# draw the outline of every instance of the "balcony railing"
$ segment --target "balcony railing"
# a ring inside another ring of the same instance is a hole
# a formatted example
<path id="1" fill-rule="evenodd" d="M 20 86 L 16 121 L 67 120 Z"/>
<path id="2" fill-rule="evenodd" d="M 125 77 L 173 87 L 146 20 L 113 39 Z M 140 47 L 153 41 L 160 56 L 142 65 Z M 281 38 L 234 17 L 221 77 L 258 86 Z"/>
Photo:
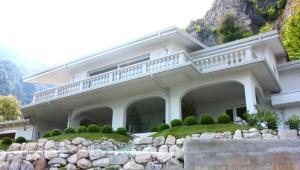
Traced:
<path id="1" fill-rule="evenodd" d="M 36 103 L 53 99 L 81 92 L 87 91 L 93 89 L 107 86 L 118 83 L 124 81 L 129 80 L 159 72 L 176 68 L 186 65 L 190 64 L 192 62 L 188 54 L 182 51 L 173 54 L 162 57 L 157 59 L 151 60 L 136 64 L 121 68 L 108 72 L 93 76 L 83 80 L 71 83 L 44 91 L 33 94 L 33 103 Z"/>

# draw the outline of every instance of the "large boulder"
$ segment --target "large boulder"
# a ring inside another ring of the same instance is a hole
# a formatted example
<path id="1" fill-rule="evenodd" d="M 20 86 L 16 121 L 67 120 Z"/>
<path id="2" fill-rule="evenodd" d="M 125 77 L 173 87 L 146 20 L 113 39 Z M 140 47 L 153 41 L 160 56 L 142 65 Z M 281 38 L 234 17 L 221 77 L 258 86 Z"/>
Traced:
<path id="1" fill-rule="evenodd" d="M 86 150 L 80 150 L 77 152 L 78 158 L 78 159 L 85 158 L 87 158 L 89 156 L 89 152 Z"/>
<path id="2" fill-rule="evenodd" d="M 181 144 L 182 146 L 184 142 L 184 138 L 180 138 L 176 140 L 176 144 L 181 146 Z"/>
<path id="3" fill-rule="evenodd" d="M 47 141 L 47 139 L 45 138 L 41 138 L 37 140 L 39 141 L 37 143 L 38 147 L 43 147 Z"/>
<path id="4" fill-rule="evenodd" d="M 236 130 L 233 136 L 233 139 L 243 139 L 242 133 L 241 130 L 237 129 L 239 130 Z"/>
<path id="5" fill-rule="evenodd" d="M 168 146 L 167 145 L 163 145 L 159 147 L 159 152 L 166 153 L 168 152 Z"/>
<path id="6" fill-rule="evenodd" d="M 243 137 L 247 139 L 262 139 L 262 137 L 260 133 L 259 134 L 258 130 L 254 131 L 250 132 L 250 131 L 247 133 L 243 133 Z"/>
<path id="7" fill-rule="evenodd" d="M 114 155 L 110 157 L 110 164 L 115 165 L 122 165 L 126 163 L 126 161 L 127 163 L 129 159 L 128 154 L 117 154 L 119 155 Z"/>
<path id="8" fill-rule="evenodd" d="M 77 163 L 78 159 L 78 155 L 76 154 L 74 154 L 69 157 L 67 159 L 68 162 L 73 164 Z"/>
<path id="9" fill-rule="evenodd" d="M 133 140 L 133 144 L 138 145 L 143 145 L 152 144 L 153 138 L 151 137 L 146 137 L 144 138 L 136 138 Z"/>
<path id="10" fill-rule="evenodd" d="M 77 167 L 73 164 L 69 163 L 66 167 L 67 170 L 77 170 Z"/>
<path id="11" fill-rule="evenodd" d="M 51 140 L 46 142 L 44 147 L 46 150 L 50 150 L 51 149 L 55 146 L 55 141 Z"/>
<path id="12" fill-rule="evenodd" d="M 176 141 L 176 138 L 174 136 L 170 135 L 168 135 L 166 141 L 165 139 L 165 144 L 168 145 L 174 145 Z"/>
<path id="13" fill-rule="evenodd" d="M 200 135 L 200 139 L 209 140 L 216 138 L 215 137 L 215 133 L 212 133 L 206 132 Z"/>
<path id="14" fill-rule="evenodd" d="M 12 160 L 12 161 L 9 166 L 9 170 L 16 170 L 20 169 L 20 168 L 22 164 L 22 155 L 16 155 Z"/>
<path id="15" fill-rule="evenodd" d="M 144 150 L 141 151 L 146 152 L 156 152 L 157 151 L 155 147 L 151 146 L 148 146 L 142 149 Z"/>
<path id="16" fill-rule="evenodd" d="M 88 169 L 92 167 L 92 163 L 87 159 L 84 158 L 77 161 L 77 166 L 80 168 L 84 169 Z"/>
<path id="17" fill-rule="evenodd" d="M 71 144 L 67 144 L 69 145 L 66 145 L 63 151 L 63 153 L 68 154 L 73 154 L 77 153 L 78 149 L 77 146 Z"/>
<path id="18" fill-rule="evenodd" d="M 47 162 L 45 158 L 43 157 L 41 157 L 37 159 L 34 163 L 35 170 L 45 170 L 47 166 Z"/>
<path id="19" fill-rule="evenodd" d="M 274 135 L 270 133 L 262 133 L 262 138 L 265 139 L 278 139 L 278 136 Z"/>
<path id="20" fill-rule="evenodd" d="M 170 153 L 158 153 L 160 152 L 154 154 L 154 155 L 159 162 L 161 163 L 165 163 L 166 162 L 171 158 L 172 158 L 172 154 Z"/>
<path id="21" fill-rule="evenodd" d="M 155 170 L 162 169 L 162 166 L 159 162 L 155 161 L 156 162 L 148 162 L 145 168 L 145 169 L 150 170 Z"/>
<path id="22" fill-rule="evenodd" d="M 30 143 L 26 143 L 24 150 L 27 151 L 32 151 L 37 150 L 37 142 L 28 142 Z"/>
<path id="23" fill-rule="evenodd" d="M 50 165 L 60 165 L 64 166 L 68 163 L 67 162 L 65 159 L 61 158 L 55 158 L 51 159 L 48 163 Z"/>
<path id="24" fill-rule="evenodd" d="M 26 161 L 24 160 L 21 166 L 20 170 L 34 170 L 34 166 L 28 161 Z"/>
<path id="25" fill-rule="evenodd" d="M 163 145 L 165 141 L 165 137 L 163 136 L 158 136 L 160 137 L 155 137 L 153 140 L 153 144 L 154 146 L 158 146 Z"/>
<path id="26" fill-rule="evenodd" d="M 174 153 L 176 159 L 180 159 L 183 160 L 183 152 L 180 147 L 176 145 L 172 145 L 171 147 L 170 145 L 169 151 L 170 153 Z"/>
<path id="27" fill-rule="evenodd" d="M 22 144 L 17 143 L 13 143 L 9 146 L 8 151 L 20 151 L 21 149 Z"/>
<path id="28" fill-rule="evenodd" d="M 10 162 L 0 162 L 0 170 L 8 170 L 10 164 L 8 163 Z"/>
<path id="29" fill-rule="evenodd" d="M 168 160 L 166 164 L 166 169 L 182 169 L 183 167 L 183 163 L 178 160 L 179 159 L 172 158 Z"/>
<path id="30" fill-rule="evenodd" d="M 85 140 L 85 139 L 81 137 L 77 137 L 72 140 L 72 144 L 77 145 L 82 144 Z"/>
<path id="31" fill-rule="evenodd" d="M 123 167 L 123 169 L 130 169 L 128 170 L 136 169 L 141 170 L 139 169 L 144 169 L 144 166 L 136 163 L 137 162 L 135 162 L 131 160 L 132 161 L 127 162 Z"/>
<path id="32" fill-rule="evenodd" d="M 98 159 L 93 161 L 92 162 L 93 167 L 105 167 L 109 165 L 110 163 L 110 162 L 109 158 L 100 158 L 102 159 Z"/>
<path id="33" fill-rule="evenodd" d="M 97 150 L 93 150 L 89 151 L 89 158 L 91 161 L 101 158 L 105 156 L 105 152 Z"/>
<path id="34" fill-rule="evenodd" d="M 46 150 L 45 152 L 44 150 L 44 155 L 46 159 L 50 160 L 55 158 L 59 158 L 57 157 L 59 156 L 57 151 L 55 150 Z"/>
<path id="35" fill-rule="evenodd" d="M 135 159 L 136 162 L 138 163 L 145 164 L 143 163 L 148 163 L 151 159 L 151 154 L 149 153 L 138 153 L 140 154 L 136 154 Z"/>

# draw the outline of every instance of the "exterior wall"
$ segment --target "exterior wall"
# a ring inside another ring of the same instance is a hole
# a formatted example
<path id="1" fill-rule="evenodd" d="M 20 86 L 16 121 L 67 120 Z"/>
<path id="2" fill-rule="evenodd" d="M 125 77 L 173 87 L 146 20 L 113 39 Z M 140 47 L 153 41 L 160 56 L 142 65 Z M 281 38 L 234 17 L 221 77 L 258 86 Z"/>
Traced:
<path id="1" fill-rule="evenodd" d="M 300 91 L 300 68 L 298 69 L 291 69 L 279 72 L 280 80 L 281 86 L 282 84 L 282 89 L 281 93 L 287 92 Z"/>
<path id="2" fill-rule="evenodd" d="M 67 122 L 65 122 L 65 125 L 61 124 L 58 124 L 54 122 L 47 121 L 40 119 L 38 119 L 35 124 L 35 126 L 34 124 L 36 130 L 35 130 L 33 135 L 33 139 L 37 139 L 42 137 L 44 132 L 50 130 L 55 129 L 55 128 L 63 130 L 63 129 L 67 127 L 66 126 Z"/>
<path id="3" fill-rule="evenodd" d="M 1 128 L 0 130 L 0 134 L 13 133 L 15 133 L 15 138 L 19 137 L 20 136 L 21 136 L 27 139 L 27 140 L 31 140 L 32 139 L 33 131 L 33 126 L 31 125 L 26 125 L 22 126 L 9 127 Z"/>

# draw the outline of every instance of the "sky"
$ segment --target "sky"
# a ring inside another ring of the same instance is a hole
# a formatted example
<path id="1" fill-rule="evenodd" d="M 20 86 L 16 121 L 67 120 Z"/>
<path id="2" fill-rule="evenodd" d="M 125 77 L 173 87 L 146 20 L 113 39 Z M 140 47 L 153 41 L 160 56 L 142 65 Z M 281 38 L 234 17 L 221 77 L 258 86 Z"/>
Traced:
<path id="1" fill-rule="evenodd" d="M 211 7 L 213 0 L 114 0 L 35 0 L 21 0 L 19 1 L 11 0 L 0 1 L 0 50 L 9 51 L 9 57 L 19 57 L 32 62 L 41 63 L 47 67 L 59 64 L 80 57 L 88 55 L 101 50 L 139 37 L 174 25 L 180 28 L 185 28 L 191 20 L 195 20 L 204 16 L 206 11 Z"/>

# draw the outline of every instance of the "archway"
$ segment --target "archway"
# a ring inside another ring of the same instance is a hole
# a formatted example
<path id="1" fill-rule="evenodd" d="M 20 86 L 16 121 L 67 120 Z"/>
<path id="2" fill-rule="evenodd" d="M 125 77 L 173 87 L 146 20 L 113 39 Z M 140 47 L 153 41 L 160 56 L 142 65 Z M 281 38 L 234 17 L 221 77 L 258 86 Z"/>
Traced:
<path id="1" fill-rule="evenodd" d="M 77 115 L 75 120 L 76 120 L 77 127 L 78 126 L 87 126 L 90 124 L 106 125 L 105 124 L 111 125 L 112 123 L 112 116 L 113 112 L 111 108 L 109 107 L 100 107 L 102 108 L 97 108 L 89 110 L 84 111 Z"/>
<path id="2" fill-rule="evenodd" d="M 128 132 L 133 133 L 149 132 L 152 127 L 157 127 L 160 123 L 164 123 L 165 121 L 165 101 L 163 98 L 157 97 L 150 97 L 152 98 L 147 98 L 139 100 L 134 102 L 129 105 L 126 111 L 126 126 L 128 130 Z"/>

